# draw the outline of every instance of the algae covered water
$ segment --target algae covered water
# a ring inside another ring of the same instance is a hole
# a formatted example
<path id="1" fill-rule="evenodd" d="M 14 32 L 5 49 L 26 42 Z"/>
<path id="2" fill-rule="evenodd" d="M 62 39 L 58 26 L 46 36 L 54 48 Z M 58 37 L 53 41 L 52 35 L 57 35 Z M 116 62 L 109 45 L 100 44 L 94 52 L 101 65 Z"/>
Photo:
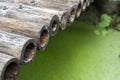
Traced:
<path id="1" fill-rule="evenodd" d="M 69 26 L 69 27 L 67 30 L 63 31 L 59 31 L 59 32 L 55 37 L 51 38 L 50 42 L 46 50 L 43 52 L 38 51 L 37 54 L 37 56 L 33 62 L 33 63 L 28 66 L 23 67 L 21 68 L 21 72 L 17 80 L 120 80 L 120 36 L 120 32 L 114 31 L 111 32 L 104 36 L 102 35 L 97 35 L 93 32 L 96 28 L 96 27 L 89 24 L 82 23 L 78 22 L 75 22 L 73 25 Z"/>

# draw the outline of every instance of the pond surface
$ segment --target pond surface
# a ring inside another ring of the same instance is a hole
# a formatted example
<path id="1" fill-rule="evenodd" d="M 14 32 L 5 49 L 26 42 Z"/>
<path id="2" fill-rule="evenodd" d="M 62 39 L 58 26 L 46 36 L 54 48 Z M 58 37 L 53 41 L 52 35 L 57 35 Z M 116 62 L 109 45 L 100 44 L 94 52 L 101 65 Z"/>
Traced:
<path id="1" fill-rule="evenodd" d="M 21 68 L 20 74 L 17 80 L 120 80 L 120 32 L 114 31 L 113 31 L 105 36 L 99 35 L 101 36 L 99 36 L 94 33 L 95 28 L 96 27 L 88 24 L 77 22 L 74 23 L 74 24 L 70 26 L 64 31 L 59 31 L 59 32 L 55 37 L 51 38 L 48 46 L 46 50 L 43 52 L 38 51 L 37 54 L 37 56 L 33 62 L 33 63 L 27 66 Z"/>

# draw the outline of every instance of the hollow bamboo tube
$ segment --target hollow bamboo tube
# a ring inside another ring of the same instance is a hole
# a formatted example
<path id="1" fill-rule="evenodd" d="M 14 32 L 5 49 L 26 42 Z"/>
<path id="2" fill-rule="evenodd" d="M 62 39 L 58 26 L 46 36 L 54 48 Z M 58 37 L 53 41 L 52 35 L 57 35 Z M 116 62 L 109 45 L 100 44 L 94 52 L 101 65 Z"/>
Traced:
<path id="1" fill-rule="evenodd" d="M 21 3 L 29 5 L 32 5 L 33 7 L 33 5 L 37 7 L 42 7 L 56 10 L 62 11 L 66 11 L 68 16 L 68 21 L 69 23 L 73 23 L 75 19 L 76 11 L 76 7 L 77 9 L 76 5 L 74 6 L 75 5 L 64 4 L 56 3 L 48 1 L 50 2 L 46 1 L 40 0 L 0 0 L 0 1 L 13 2 L 17 3 Z"/>
<path id="2" fill-rule="evenodd" d="M 26 11 L 31 13 L 31 12 L 36 14 L 37 13 L 37 15 L 40 15 L 40 12 L 41 14 L 46 13 L 47 14 L 57 15 L 59 18 L 60 21 L 59 23 L 60 23 L 60 26 L 62 30 L 65 30 L 67 26 L 67 12 L 64 11 L 58 11 L 58 10 L 48 9 L 48 8 L 38 8 L 39 7 L 29 6 L 29 5 L 17 4 L 17 3 L 0 2 L 0 7 L 3 7 L 3 8 L 12 8 L 12 9 L 16 9 L 21 11 L 22 10 L 22 11 Z M 37 12 L 35 13 L 35 12 Z"/>
<path id="3" fill-rule="evenodd" d="M 19 20 L 9 18 L 1 17 L 0 18 L 0 30 L 4 30 L 5 31 L 10 32 L 21 35 L 33 38 L 35 42 L 36 42 L 39 49 L 43 51 L 47 47 L 49 40 L 49 35 L 50 37 L 49 33 L 49 30 L 47 26 L 43 24 L 42 23 L 38 25 L 38 24 L 30 22 L 27 22 L 26 20 L 26 22 Z"/>
<path id="4" fill-rule="evenodd" d="M 5 17 L 17 19 L 25 21 L 36 22 L 34 23 L 41 24 L 42 23 L 43 25 L 43 23 L 47 25 L 48 25 L 48 28 L 49 26 L 51 36 L 53 36 L 58 32 L 59 26 L 59 19 L 57 15 L 47 14 L 41 14 L 39 15 L 35 12 L 27 12 L 29 11 L 24 12 L 24 10 L 16 10 L 18 9 L 14 10 L 10 9 L 9 8 L 7 9 L 0 9 L 0 15 Z M 31 14 L 34 13 L 36 14 Z"/>
<path id="5" fill-rule="evenodd" d="M 72 4 L 77 4 L 76 17 L 79 18 L 80 14 L 81 14 L 83 5 L 83 1 L 81 0 L 66 0 Z"/>
<path id="6" fill-rule="evenodd" d="M 19 63 L 17 59 L 16 58 L 11 56 L 4 53 L 0 53 L 0 80 L 14 80 L 17 76 L 19 72 L 19 64 L 17 63 Z"/>
<path id="7" fill-rule="evenodd" d="M 13 33 L 9 33 L 4 31 L 0 31 L 0 52 L 2 52 L 8 54 L 17 58 L 21 64 L 29 64 L 33 59 L 36 53 L 36 46 L 33 40 L 33 39 L 26 37 L 14 34 Z"/>

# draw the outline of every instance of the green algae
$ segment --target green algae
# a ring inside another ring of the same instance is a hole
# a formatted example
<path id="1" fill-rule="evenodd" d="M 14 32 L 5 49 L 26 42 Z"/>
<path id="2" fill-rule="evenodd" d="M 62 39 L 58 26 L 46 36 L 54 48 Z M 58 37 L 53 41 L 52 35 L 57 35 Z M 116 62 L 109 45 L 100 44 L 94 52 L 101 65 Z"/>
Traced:
<path id="1" fill-rule="evenodd" d="M 68 27 L 65 31 L 59 31 L 59 32 L 56 36 L 51 38 L 49 44 L 47 48 L 44 52 L 37 51 L 37 55 L 33 63 L 28 66 L 22 66 L 20 74 L 17 80 L 120 80 L 120 57 L 119 59 L 120 51 L 120 33 L 116 31 L 112 31 L 112 32 L 105 36 L 99 35 L 101 36 L 97 36 L 94 32 L 96 30 L 96 26 L 90 25 L 91 24 L 82 23 L 78 21 L 79 22 L 76 22 L 72 25 Z"/>

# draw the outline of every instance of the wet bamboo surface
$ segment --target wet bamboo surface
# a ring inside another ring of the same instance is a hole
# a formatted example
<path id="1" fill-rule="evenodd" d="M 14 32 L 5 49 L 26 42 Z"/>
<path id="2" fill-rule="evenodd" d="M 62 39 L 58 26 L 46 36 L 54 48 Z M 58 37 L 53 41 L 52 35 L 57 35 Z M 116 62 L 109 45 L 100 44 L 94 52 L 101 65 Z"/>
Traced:
<path id="1" fill-rule="evenodd" d="M 24 65 L 28 64 L 32 62 L 36 55 L 36 50 L 37 48 L 41 51 L 45 50 L 49 42 L 50 35 L 51 36 L 55 36 L 59 30 L 59 26 L 62 30 L 65 30 L 66 29 L 68 24 L 72 24 L 74 22 L 75 18 L 79 18 L 80 15 L 82 11 L 83 11 L 89 6 L 90 2 L 94 2 L 91 0 L 0 0 L 0 80 L 15 80 L 17 75 L 18 75 L 19 69 L 19 65 Z"/>

